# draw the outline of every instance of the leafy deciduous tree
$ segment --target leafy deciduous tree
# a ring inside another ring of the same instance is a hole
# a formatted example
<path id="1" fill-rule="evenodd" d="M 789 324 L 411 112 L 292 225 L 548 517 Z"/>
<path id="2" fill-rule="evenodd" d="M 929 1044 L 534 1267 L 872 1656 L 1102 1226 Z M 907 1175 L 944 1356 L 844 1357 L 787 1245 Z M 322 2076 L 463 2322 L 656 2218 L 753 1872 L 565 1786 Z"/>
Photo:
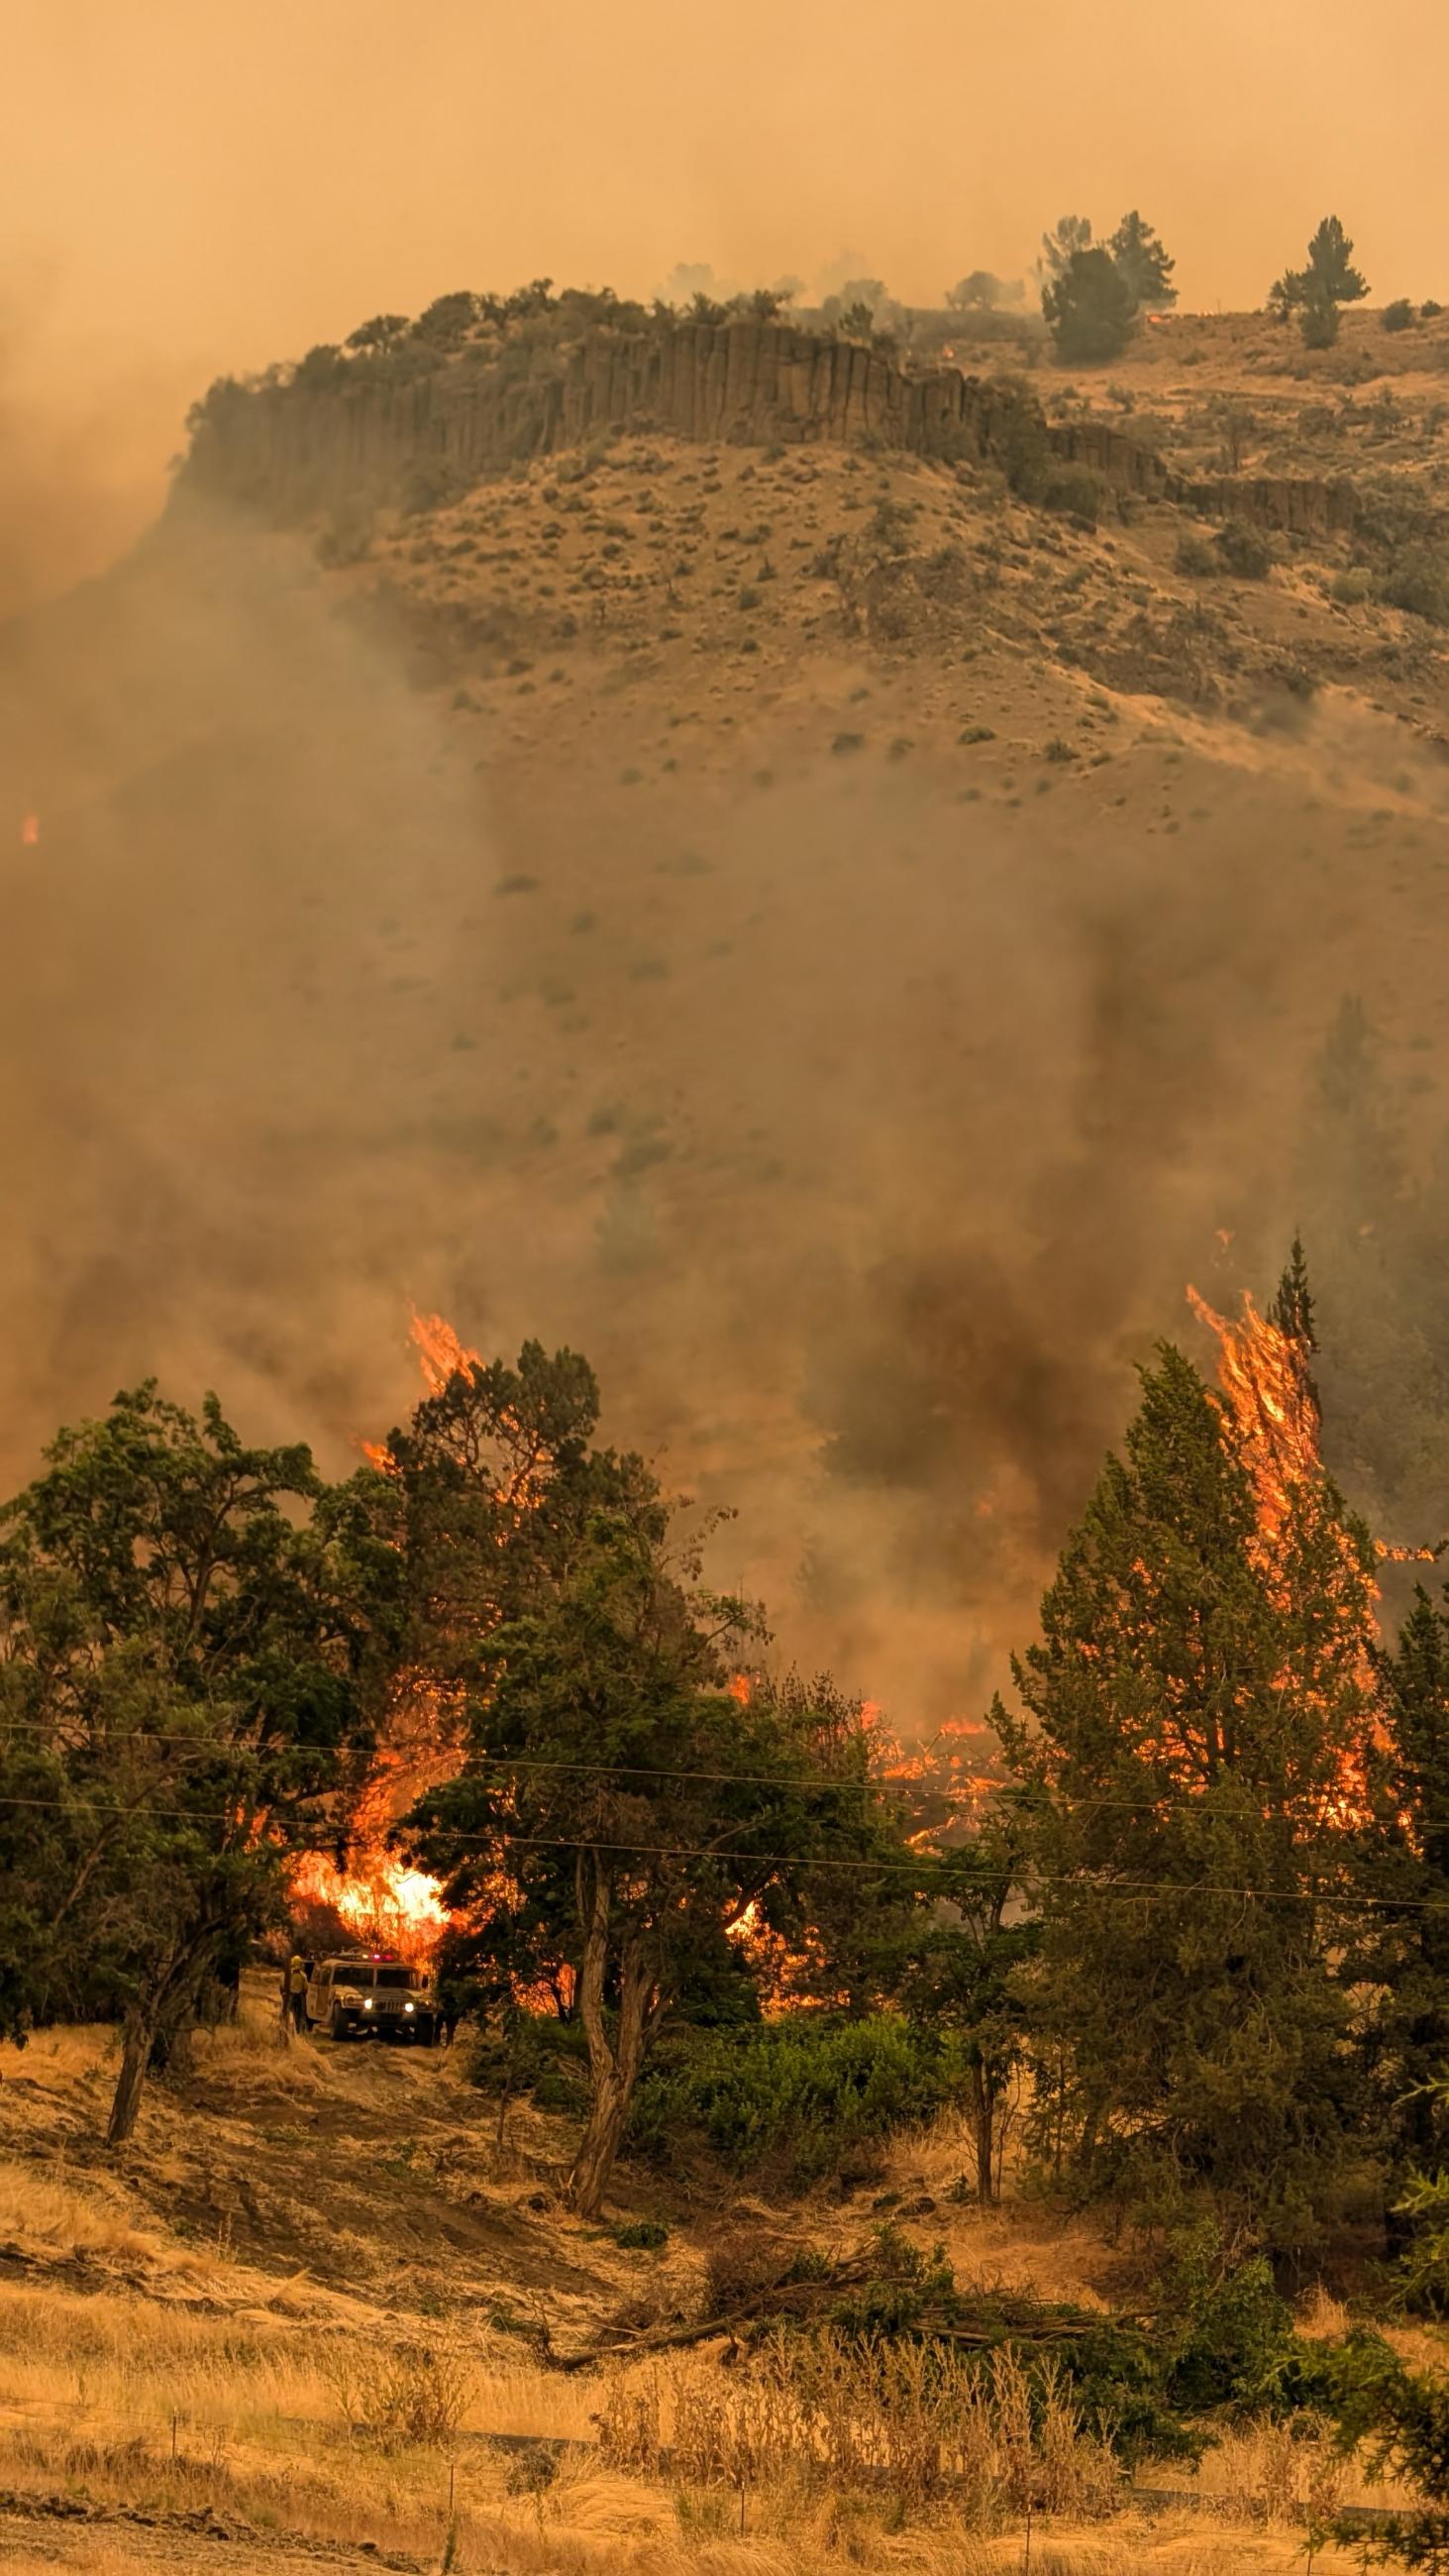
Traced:
<path id="1" fill-rule="evenodd" d="M 66 2005 L 121 2013 L 123 2057 L 108 2133 L 115 2143 L 131 2134 L 147 2066 L 189 2029 L 206 1977 L 280 1914 L 288 1856 L 334 1832 L 324 1805 L 367 1740 L 370 1685 L 397 1567 L 371 1529 L 365 1486 L 325 1489 L 305 1448 L 246 1448 L 209 1396 L 200 1423 L 147 1386 L 117 1397 L 106 1419 L 61 1432 L 47 1453 L 47 1471 L 6 1507 L 0 1557 L 0 1762 L 36 1801 L 12 1813 L 0 2011 L 12 2032 Z"/>

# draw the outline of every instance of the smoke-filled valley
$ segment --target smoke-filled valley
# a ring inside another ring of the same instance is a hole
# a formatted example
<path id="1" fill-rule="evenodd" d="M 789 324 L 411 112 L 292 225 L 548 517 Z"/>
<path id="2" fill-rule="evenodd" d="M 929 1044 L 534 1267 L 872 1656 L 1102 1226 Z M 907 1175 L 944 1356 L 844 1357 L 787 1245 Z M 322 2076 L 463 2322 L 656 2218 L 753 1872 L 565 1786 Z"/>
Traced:
<path id="1" fill-rule="evenodd" d="M 1020 310 L 967 297 L 885 329 L 861 302 L 789 321 L 774 293 L 627 308 L 605 292 L 456 295 L 199 399 L 165 513 L 121 563 L 0 627 L 4 1437 L 0 1547 L 0 2554 L 19 2567 L 458 2570 L 458 2576 L 996 2576 L 1039 2561 L 1071 2576 L 1335 2570 L 1436 2499 L 1449 2264 L 1449 1599 L 1434 1563 L 1449 1532 L 1449 1005 L 1437 951 L 1447 840 L 1444 314 L 1349 310 L 1290 272 L 1278 318 L 1174 313 L 1163 244 L 1134 216 L 1120 228 L 1147 286 L 1105 381 Z M 1097 247 L 1058 268 L 1119 303 L 1123 272 Z M 0 559 L 33 570 L 52 540 L 38 500 Z M 1352 244 L 1329 223 L 1314 240 L 1349 306 Z"/>
<path id="2" fill-rule="evenodd" d="M 1439 669 L 1429 630 L 1327 596 L 1341 542 L 1296 540 L 1266 581 L 1196 585 L 1172 564 L 1183 512 L 1164 504 L 1097 524 L 1017 501 L 992 471 L 855 450 L 696 444 L 644 434 L 526 466 L 427 510 L 317 508 L 294 527 L 183 491 L 125 565 L 6 631 L 3 738 L 9 886 L 3 1094 L 12 1221 L 0 1282 L 14 1371 L 4 1461 L 20 1477 L 51 1427 L 151 1372 L 186 1401 L 213 1383 L 249 1429 L 310 1437 L 336 1471 L 412 1400 L 408 1308 L 445 1311 L 475 1346 L 511 1352 L 527 1332 L 586 1351 L 602 1375 L 608 1430 L 655 1455 L 671 1485 L 737 1508 L 718 1571 L 767 1598 L 782 1658 L 832 1663 L 911 1731 L 982 1708 L 1159 1335 L 1193 1336 L 1184 1288 L 1269 1290 L 1295 1226 L 1309 1239 L 1331 1398 L 1347 1316 L 1375 1310 L 1384 1368 L 1423 1339 L 1426 1386 L 1442 1367 L 1432 1318 L 1365 1277 L 1386 1226 L 1409 1227 L 1431 1278 L 1445 1014 L 1434 949 L 1449 779 L 1419 711 Z M 1387 1459 L 1329 1408 L 1353 1498 L 1439 1537 L 1449 1497 L 1436 1459 Z M 1322 1111 L 1323 1052 L 1348 994 L 1369 1026 L 1336 1116 Z M 1401 1134 L 1399 1173 L 1359 1133 L 1386 1121 Z"/>

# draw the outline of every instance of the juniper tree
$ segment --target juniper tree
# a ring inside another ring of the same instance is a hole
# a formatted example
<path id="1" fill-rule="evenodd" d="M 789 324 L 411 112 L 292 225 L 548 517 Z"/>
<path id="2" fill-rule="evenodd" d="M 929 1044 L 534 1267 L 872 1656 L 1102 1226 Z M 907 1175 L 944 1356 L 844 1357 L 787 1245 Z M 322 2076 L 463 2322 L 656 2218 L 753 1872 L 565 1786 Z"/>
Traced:
<path id="1" fill-rule="evenodd" d="M 744 1606 L 711 1593 L 656 1481 L 639 1458 L 593 1447 L 599 1392 L 585 1361 L 527 1344 L 516 1370 L 473 1363 L 459 1370 L 389 1442 L 390 1481 L 410 1612 L 408 1652 L 456 1733 L 457 1774 L 419 1800 L 404 1825 L 410 1850 L 442 1879 L 456 1914 L 452 1963 L 501 2001 L 544 1988 L 569 1995 L 589 2048 L 590 2108 L 567 2185 L 571 2206 L 596 2214 L 626 2125 L 634 2090 L 662 2020 L 697 1981 L 718 1979 L 721 1935 L 755 1904 L 778 1913 L 794 1904 L 793 1880 L 841 1826 L 841 1790 L 854 1782 L 832 1759 L 832 1713 L 803 1690 L 731 1687 L 730 1656 L 752 1629 Z"/>
<path id="2" fill-rule="evenodd" d="M 1060 357 L 1069 362 L 1104 362 L 1120 354 L 1130 336 L 1137 309 L 1136 299 L 1109 251 L 1101 247 L 1076 250 L 1043 289 L 1042 305 Z"/>
<path id="3" fill-rule="evenodd" d="M 1175 264 L 1154 228 L 1134 209 L 1124 215 L 1106 247 L 1138 307 L 1150 311 L 1165 311 L 1177 302 L 1177 290 L 1171 281 Z"/>
<path id="4" fill-rule="evenodd" d="M 1120 1456 L 1110 1456 L 1042 1604 L 1042 1635 L 1014 1667 L 1024 1715 L 996 1712 L 1002 1740 L 1030 1805 L 1030 1884 L 1041 1914 L 1042 1949 L 1033 1989 L 1034 2045 L 1043 2078 L 1036 2134 L 1083 2183 L 1161 2216 L 1209 2193 L 1276 2252 L 1295 2254 L 1313 2241 L 1339 2187 L 1356 2116 L 1349 2001 L 1333 1970 L 1352 1882 L 1354 1837 L 1345 1827 L 1346 1783 L 1361 1783 L 1372 1754 L 1373 1696 L 1367 1668 L 1370 1543 L 1324 1479 L 1289 1490 L 1268 1566 L 1253 1481 L 1224 1408 L 1180 1351 L 1166 1345 L 1142 1378 L 1142 1400 Z"/>
<path id="5" fill-rule="evenodd" d="M 1419 1585 L 1395 1646 L 1377 1658 L 1387 1741 L 1373 1877 L 1374 1907 L 1364 1923 L 1355 1954 L 1356 1974 L 1380 1998 L 1366 2034 L 1371 2082 L 1386 2146 L 1386 2208 L 1391 2236 L 1401 2242 L 1410 2234 L 1401 2206 L 1404 2195 L 1419 2189 L 1449 2158 L 1449 2105 L 1442 2089 L 1449 2072 L 1449 1614 Z"/>
<path id="6" fill-rule="evenodd" d="M 962 1845 L 939 1852 L 923 1882 L 897 2001 L 909 2017 L 953 2037 L 962 2049 L 968 2076 L 976 2196 L 980 2206 L 992 2206 L 997 2198 L 1005 2116 L 1012 2082 L 1025 2057 L 1027 2041 L 1023 1972 L 1037 1951 L 1040 1927 L 1016 1905 L 1023 1853 L 1016 1822 L 1008 1812 L 977 1829 Z"/>
<path id="7" fill-rule="evenodd" d="M 1282 321 L 1298 313 L 1304 336 L 1310 346 L 1329 346 L 1337 336 L 1340 305 L 1363 299 L 1369 291 L 1366 279 L 1352 264 L 1353 244 L 1336 215 L 1323 218 L 1310 241 L 1305 268 L 1285 271 L 1269 290 L 1268 307 Z"/>
<path id="8" fill-rule="evenodd" d="M 1318 1348 L 1314 1324 L 1314 1303 L 1310 1287 L 1306 1256 L 1301 1237 L 1295 1234 L 1288 1260 L 1281 1275 L 1270 1311 L 1271 1318 L 1280 1331 L 1296 1340 L 1310 1353 Z"/>
<path id="9" fill-rule="evenodd" d="M 635 1508 L 594 1515 L 584 1547 L 553 1588 L 488 1635 L 468 1697 L 468 1753 L 459 1776 L 421 1800 L 408 1821 L 412 1849 L 446 1881 L 447 1901 L 474 1925 L 453 1943 L 460 1967 L 502 1958 L 515 1991 L 567 1964 L 588 2050 L 591 2104 L 566 2187 L 569 2203 L 581 2216 L 597 2215 L 627 2123 L 635 2088 L 663 2019 L 700 1973 L 715 1975 L 720 1934 L 823 1845 L 838 1816 L 828 1775 L 811 1789 L 812 1729 L 773 1693 L 732 1693 L 721 1648 L 739 1627 L 740 1608 L 701 1591 L 693 1567 L 670 1556 L 668 1511 L 656 1495 Z"/>

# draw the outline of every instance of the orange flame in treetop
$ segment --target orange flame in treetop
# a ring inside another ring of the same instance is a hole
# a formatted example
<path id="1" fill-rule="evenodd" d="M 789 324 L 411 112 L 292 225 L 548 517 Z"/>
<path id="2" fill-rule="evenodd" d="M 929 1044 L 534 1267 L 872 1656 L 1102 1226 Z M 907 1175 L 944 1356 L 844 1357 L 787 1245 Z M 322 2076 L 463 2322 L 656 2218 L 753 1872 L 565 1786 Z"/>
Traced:
<path id="1" fill-rule="evenodd" d="M 464 1345 L 451 1325 L 439 1314 L 423 1315 L 414 1309 L 410 1323 L 410 1334 L 418 1352 L 420 1366 L 429 1394 L 435 1396 L 441 1393 L 453 1376 L 481 1365 L 480 1354 Z"/>
<path id="2" fill-rule="evenodd" d="M 1269 1590 L 1281 1599 L 1284 1587 L 1283 1546 L 1295 1496 L 1313 1497 L 1327 1482 L 1320 1449 L 1321 1413 L 1310 1370 L 1308 1344 L 1258 1308 L 1244 1291 L 1242 1317 L 1236 1324 L 1219 1315 L 1189 1285 L 1187 1293 L 1193 1312 L 1218 1338 L 1220 1398 L 1254 1489 L 1257 1518 L 1255 1557 Z M 1371 1708 L 1374 1694 L 1366 1643 L 1375 1631 L 1378 1588 L 1362 1564 L 1350 1533 L 1335 1513 L 1328 1522 L 1338 1565 L 1330 1593 L 1343 1636 L 1362 1685 L 1365 1708 Z M 1356 1757 L 1348 1757 L 1332 1806 L 1338 1819 L 1347 1825 L 1366 1813 L 1365 1773 Z M 1377 1720 L 1369 1719 L 1369 1740 L 1381 1736 Z M 1378 1546 L 1381 1557 L 1395 1552 Z"/>
<path id="3" fill-rule="evenodd" d="M 439 1396 L 454 1375 L 481 1365 L 480 1354 L 463 1344 L 453 1327 L 438 1313 L 425 1315 L 413 1308 L 409 1327 L 428 1396 Z M 391 1454 L 385 1442 L 362 1442 L 363 1451 L 370 1464 L 384 1472 L 392 1468 Z"/>
<path id="4" fill-rule="evenodd" d="M 1261 1547 L 1267 1553 L 1277 1543 L 1288 1515 L 1292 1488 L 1315 1483 L 1323 1474 L 1319 1448 L 1321 1421 L 1304 1342 L 1268 1317 L 1259 1314 L 1250 1295 L 1244 1292 L 1242 1320 L 1235 1325 L 1221 1316 L 1189 1284 L 1187 1296 L 1194 1313 L 1219 1340 L 1219 1380 L 1256 1493 Z"/>

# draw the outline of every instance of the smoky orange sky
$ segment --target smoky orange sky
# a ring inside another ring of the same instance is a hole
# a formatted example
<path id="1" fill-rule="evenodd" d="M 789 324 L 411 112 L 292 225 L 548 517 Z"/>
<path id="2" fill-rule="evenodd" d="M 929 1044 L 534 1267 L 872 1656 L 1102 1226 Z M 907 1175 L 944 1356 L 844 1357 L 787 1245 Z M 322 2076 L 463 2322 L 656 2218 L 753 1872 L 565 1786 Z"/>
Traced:
<path id="1" fill-rule="evenodd" d="M 127 0 L 11 0 L 6 15 L 7 130 L 0 183 L 0 470 L 31 502 L 21 592 L 91 568 L 156 506 L 190 395 L 218 372 L 258 366 L 344 332 L 377 308 L 412 310 L 457 285 L 506 288 L 536 273 L 648 295 L 678 260 L 701 260 L 745 284 L 792 271 L 810 280 L 848 251 L 908 301 L 932 300 L 968 267 L 1020 274 L 1045 224 L 1071 209 L 1106 224 L 1139 203 L 1177 253 L 1184 301 L 1200 306 L 1253 304 L 1330 206 L 1347 221 L 1376 293 L 1445 294 L 1434 251 L 1449 236 L 1449 166 L 1440 147 L 1449 22 L 1438 0 L 1227 0 L 1188 9 L 1165 0 L 1040 0 L 1031 12 L 944 0 L 735 0 L 706 13 L 666 0 L 558 1 L 546 11 L 473 0 Z"/>

